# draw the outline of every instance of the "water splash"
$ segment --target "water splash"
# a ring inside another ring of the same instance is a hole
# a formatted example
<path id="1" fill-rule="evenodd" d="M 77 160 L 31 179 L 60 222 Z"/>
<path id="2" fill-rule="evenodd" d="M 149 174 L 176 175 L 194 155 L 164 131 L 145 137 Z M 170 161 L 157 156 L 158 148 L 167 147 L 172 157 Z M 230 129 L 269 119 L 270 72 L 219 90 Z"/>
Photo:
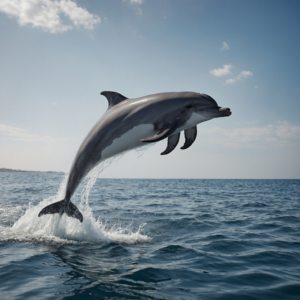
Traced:
<path id="1" fill-rule="evenodd" d="M 47 215 L 40 217 L 37 216 L 41 209 L 50 204 L 63 199 L 68 177 L 67 173 L 60 186 L 56 195 L 47 198 L 43 200 L 35 206 L 30 203 L 24 215 L 16 221 L 12 227 L 6 227 L 0 228 L 1 234 L 0 239 L 36 242 L 59 243 L 90 242 L 90 243 L 107 242 L 111 241 L 134 244 L 135 243 L 147 242 L 152 239 L 141 232 L 145 224 L 140 225 L 136 231 L 131 225 L 122 226 L 122 224 L 113 224 L 113 226 L 109 226 L 100 219 L 96 220 L 90 207 L 88 201 L 90 192 L 100 173 L 114 161 L 122 156 L 122 154 L 118 156 L 107 160 L 101 163 L 92 170 L 83 182 L 84 186 L 80 196 L 81 200 L 79 206 L 79 208 L 83 215 L 83 223 L 79 223 L 77 219 L 67 217 L 64 213 L 61 217 L 59 214 Z"/>
<path id="2" fill-rule="evenodd" d="M 157 143 L 147 143 L 149 144 L 144 144 L 146 145 L 133 149 L 137 152 L 138 156 L 137 158 L 140 158 L 145 152 L 156 144 Z"/>
<path id="3" fill-rule="evenodd" d="M 84 180 L 84 187 L 81 193 L 81 201 L 79 207 L 82 210 L 88 210 L 90 209 L 88 201 L 90 192 L 101 172 L 102 173 L 114 160 L 115 162 L 121 158 L 124 154 L 120 154 L 120 155 L 110 158 L 106 160 L 99 164 L 95 167 L 89 172 Z"/>

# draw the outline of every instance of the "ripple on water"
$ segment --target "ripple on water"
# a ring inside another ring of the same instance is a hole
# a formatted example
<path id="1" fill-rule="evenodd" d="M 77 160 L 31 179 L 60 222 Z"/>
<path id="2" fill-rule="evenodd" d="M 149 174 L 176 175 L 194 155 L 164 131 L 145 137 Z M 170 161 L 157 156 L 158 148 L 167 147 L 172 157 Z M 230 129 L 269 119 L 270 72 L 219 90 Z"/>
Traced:
<path id="1" fill-rule="evenodd" d="M 45 175 L 14 175 L 13 180 L 0 174 L 0 203 L 0 282 L 1 296 L 5 299 L 23 298 L 126 299 L 284 299 L 290 300 L 298 299 L 300 276 L 299 207 L 300 181 L 204 180 L 130 180 L 98 179 L 92 191 L 82 185 L 74 197 L 75 204 L 79 205 L 84 215 L 84 223 L 66 217 L 50 216 L 37 217 L 39 210 L 48 204 L 60 199 L 64 189 L 56 190 L 64 176 Z"/>

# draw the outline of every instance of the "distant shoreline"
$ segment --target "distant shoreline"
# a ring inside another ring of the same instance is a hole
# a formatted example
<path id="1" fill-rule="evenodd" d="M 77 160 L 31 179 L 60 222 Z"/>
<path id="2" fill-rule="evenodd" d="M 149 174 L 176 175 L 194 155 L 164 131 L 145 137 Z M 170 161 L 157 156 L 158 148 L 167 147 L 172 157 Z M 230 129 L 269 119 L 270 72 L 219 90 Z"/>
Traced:
<path id="1" fill-rule="evenodd" d="M 0 172 L 26 172 L 41 173 L 59 173 L 61 174 L 65 172 L 53 171 L 34 171 L 24 170 L 14 169 L 4 168 L 0 168 Z"/>
<path id="2" fill-rule="evenodd" d="M 130 178 L 132 177 L 126 178 L 122 178 L 124 177 L 119 178 L 115 178 L 97 177 L 100 179 L 120 179 L 124 180 L 128 179 L 129 180 L 133 179 L 146 180 L 144 179 L 151 180 L 300 180 L 300 178 Z M 46 173 L 61 174 L 65 174 L 65 172 L 59 171 L 34 171 L 24 170 L 14 169 L 4 168 L 0 168 L 0 173 L 3 172 L 9 172 L 36 173 Z"/>

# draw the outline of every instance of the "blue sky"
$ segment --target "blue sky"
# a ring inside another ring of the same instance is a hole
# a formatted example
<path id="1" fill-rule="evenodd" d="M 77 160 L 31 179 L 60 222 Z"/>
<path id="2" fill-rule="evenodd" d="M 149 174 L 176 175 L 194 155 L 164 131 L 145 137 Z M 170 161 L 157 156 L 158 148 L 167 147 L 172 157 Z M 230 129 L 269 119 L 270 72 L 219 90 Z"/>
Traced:
<path id="1" fill-rule="evenodd" d="M 209 94 L 223 107 L 230 107 L 233 113 L 229 118 L 219 118 L 198 125 L 198 137 L 192 147 L 183 151 L 178 148 L 166 156 L 159 156 L 166 146 L 166 141 L 161 141 L 141 155 L 135 151 L 128 153 L 105 169 L 101 176 L 115 178 L 123 177 L 138 178 L 300 178 L 300 76 L 299 1 L 181 0 L 126 0 L 95 1 L 47 0 L 0 0 L 0 167 L 33 170 L 47 170 L 68 171 L 81 141 L 107 108 L 107 101 L 99 92 L 106 90 L 116 91 L 130 98 L 161 92 L 176 91 L 191 91 Z"/>

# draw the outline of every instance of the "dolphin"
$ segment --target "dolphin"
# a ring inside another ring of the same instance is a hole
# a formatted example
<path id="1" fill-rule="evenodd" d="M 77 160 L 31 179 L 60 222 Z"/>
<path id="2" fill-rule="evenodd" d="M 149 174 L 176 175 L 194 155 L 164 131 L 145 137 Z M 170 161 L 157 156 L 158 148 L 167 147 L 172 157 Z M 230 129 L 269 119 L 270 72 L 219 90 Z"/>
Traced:
<path id="1" fill-rule="evenodd" d="M 185 141 L 181 149 L 188 149 L 194 142 L 197 135 L 197 124 L 214 118 L 230 116 L 231 112 L 229 108 L 221 108 L 213 98 L 207 95 L 193 92 L 171 92 L 154 94 L 138 98 L 130 99 L 118 93 L 109 91 L 104 91 L 100 93 L 108 99 L 108 109 L 90 131 L 82 143 L 77 153 L 70 170 L 64 199 L 47 206 L 40 211 L 39 217 L 46 214 L 65 213 L 70 217 L 76 218 L 82 223 L 83 217 L 81 213 L 78 209 L 70 200 L 76 189 L 80 183 L 90 170 L 102 161 L 125 151 L 145 145 L 145 143 L 151 143 L 160 141 L 168 138 L 167 147 L 160 155 L 166 155 L 173 151 L 179 142 L 180 132 L 184 130 Z"/>

